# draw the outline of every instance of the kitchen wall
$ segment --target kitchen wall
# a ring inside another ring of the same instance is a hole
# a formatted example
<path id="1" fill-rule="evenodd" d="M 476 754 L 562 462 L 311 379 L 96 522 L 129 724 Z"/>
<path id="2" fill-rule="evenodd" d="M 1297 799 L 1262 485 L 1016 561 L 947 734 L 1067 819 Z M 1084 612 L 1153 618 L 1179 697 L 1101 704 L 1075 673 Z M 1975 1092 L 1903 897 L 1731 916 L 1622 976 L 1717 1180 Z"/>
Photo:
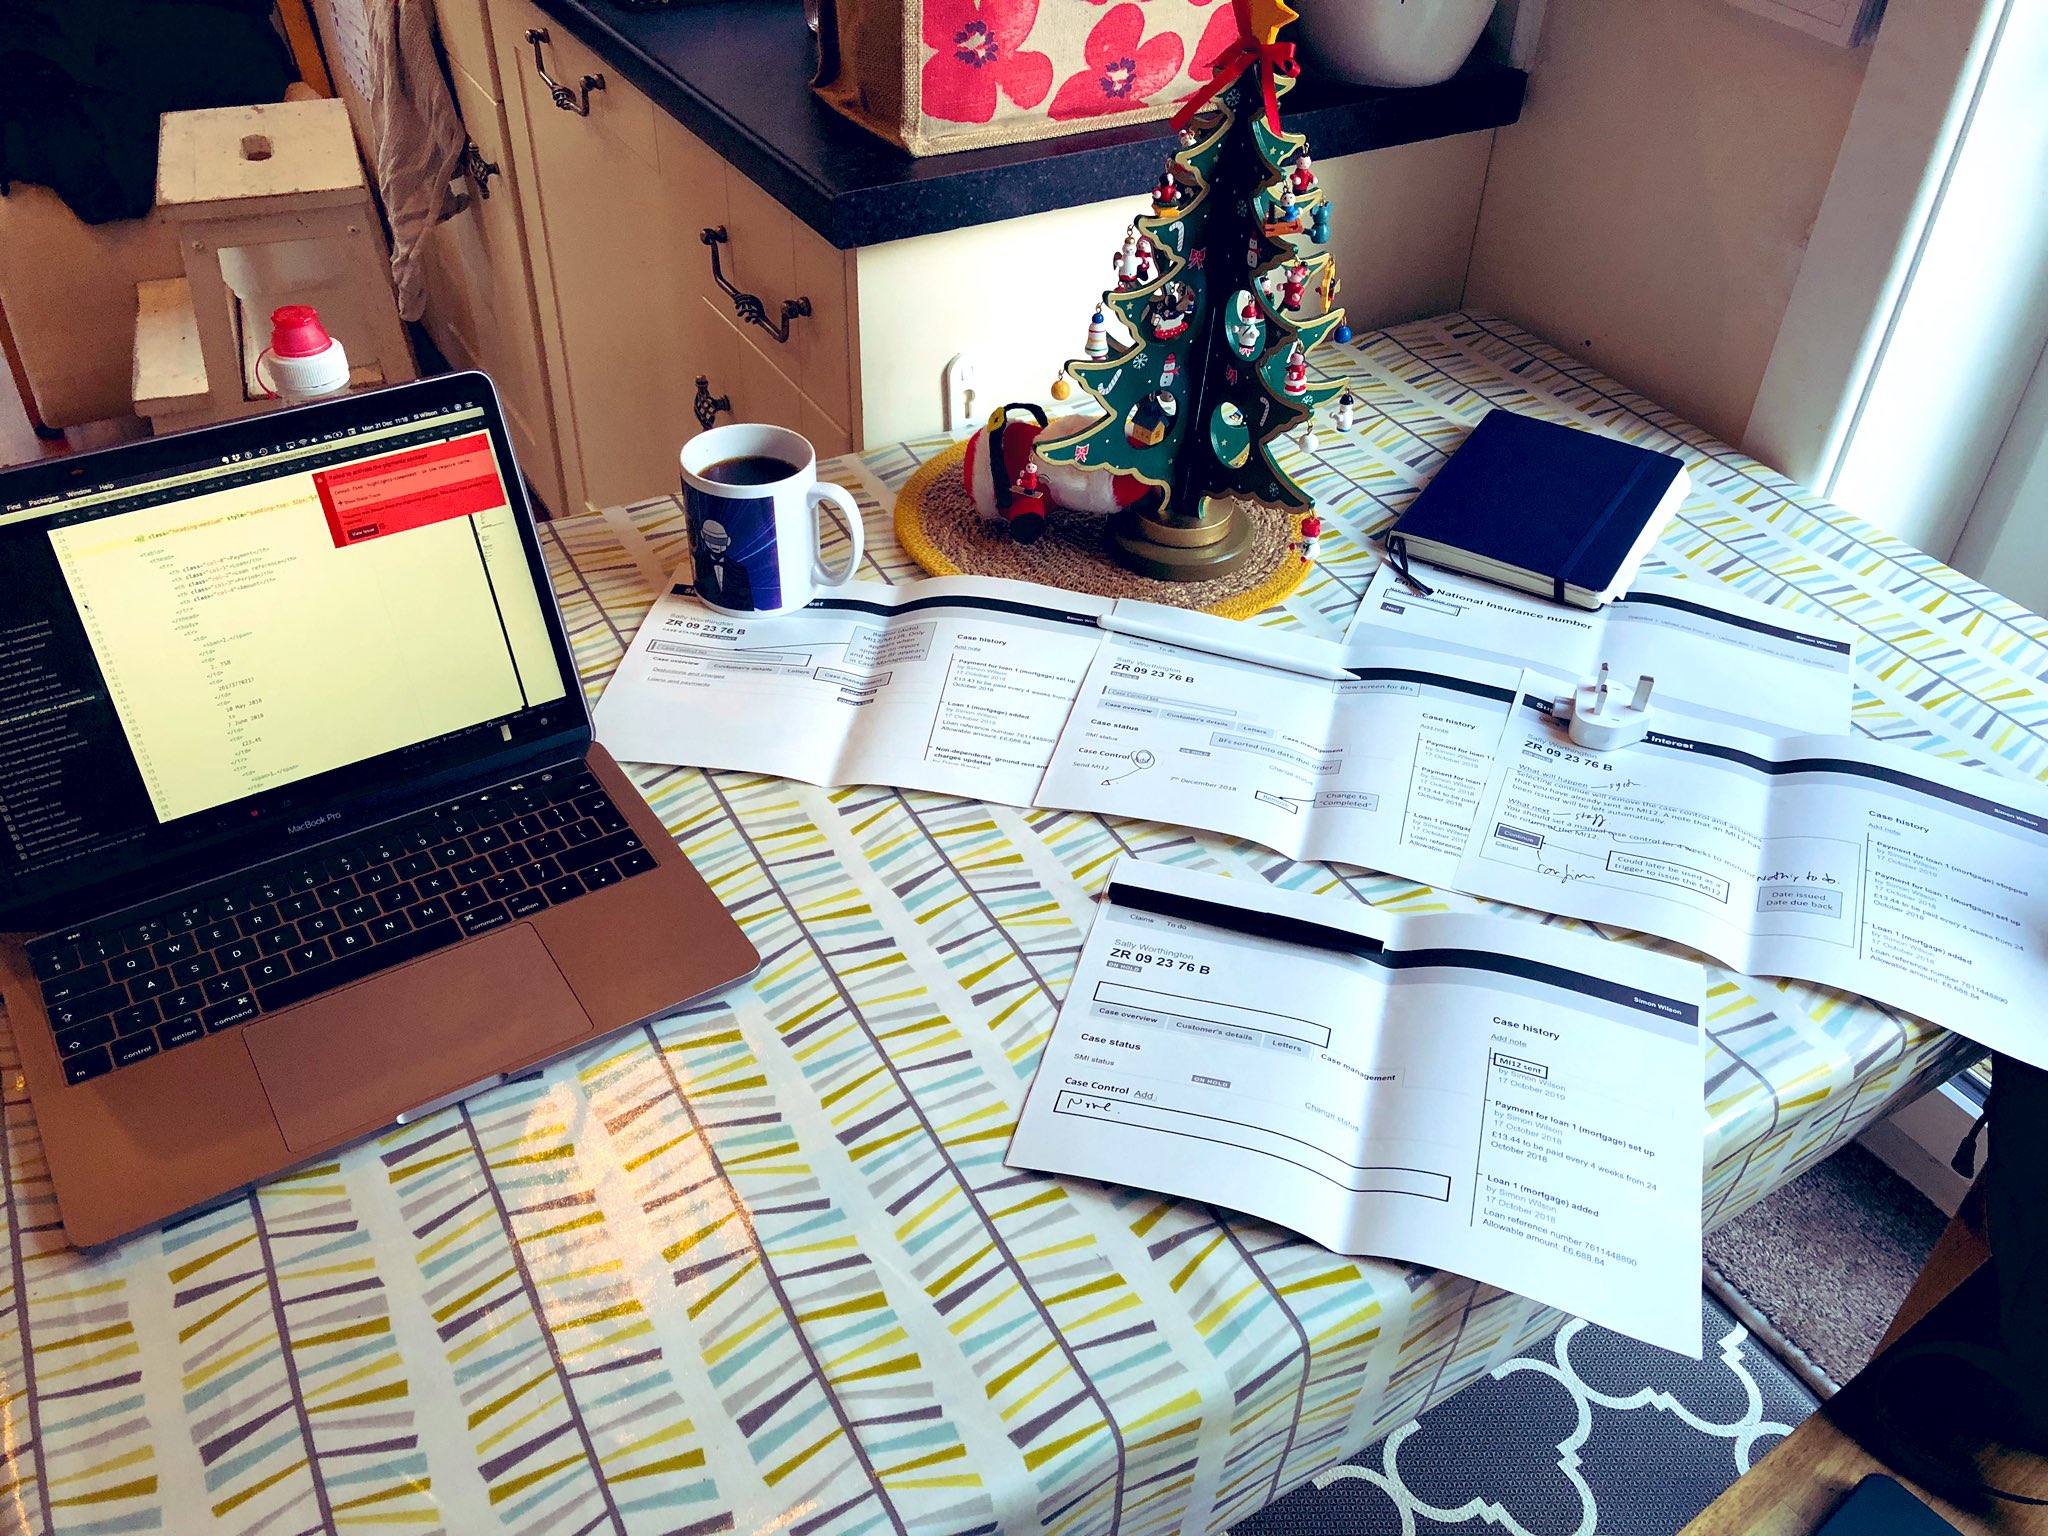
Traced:
<path id="1" fill-rule="evenodd" d="M 862 337 L 861 392 L 870 443 L 927 433 L 940 418 L 940 377 L 949 357 L 966 347 L 975 359 L 979 416 L 1007 401 L 1042 400 L 1065 360 L 1081 355 L 1090 313 L 1112 278 L 1110 262 L 1133 215 L 1151 212 L 1145 198 L 1127 198 L 859 249 L 856 292 Z M 1332 248 L 1353 326 L 1360 330 L 1456 308 L 1462 290 L 1493 136 L 1490 130 L 1316 162 L 1317 174 L 1333 198 Z M 936 290 L 929 277 L 936 270 L 955 275 Z M 1078 390 L 1066 409 L 1093 409 Z"/>
<path id="2" fill-rule="evenodd" d="M 1863 76 L 1868 49 L 1842 50 L 1715 0 L 1547 0 L 1523 117 L 1495 137 L 1464 294 L 1465 305 L 1500 312 L 1731 442 L 1742 436 Z"/>

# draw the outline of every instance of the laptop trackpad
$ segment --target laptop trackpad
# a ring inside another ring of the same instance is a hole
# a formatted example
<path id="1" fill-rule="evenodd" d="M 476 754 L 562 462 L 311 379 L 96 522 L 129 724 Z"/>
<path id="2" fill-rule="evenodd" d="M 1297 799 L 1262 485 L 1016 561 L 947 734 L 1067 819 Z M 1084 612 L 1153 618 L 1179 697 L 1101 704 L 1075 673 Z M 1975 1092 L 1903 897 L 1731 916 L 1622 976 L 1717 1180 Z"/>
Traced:
<path id="1" fill-rule="evenodd" d="M 570 1043 L 593 1027 L 533 927 L 520 923 L 310 1001 L 273 1019 L 260 1019 L 245 1027 L 244 1038 L 287 1145 L 295 1151 L 317 1148 L 345 1134 L 387 1124 L 396 1114 Z"/>

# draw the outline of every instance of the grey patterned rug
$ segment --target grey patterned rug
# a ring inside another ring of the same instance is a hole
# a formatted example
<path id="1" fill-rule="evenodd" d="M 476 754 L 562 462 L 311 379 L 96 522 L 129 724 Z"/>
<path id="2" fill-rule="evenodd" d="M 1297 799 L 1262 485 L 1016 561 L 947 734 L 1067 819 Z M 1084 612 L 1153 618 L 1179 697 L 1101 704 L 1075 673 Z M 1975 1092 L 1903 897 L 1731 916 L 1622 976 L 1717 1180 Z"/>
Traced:
<path id="1" fill-rule="evenodd" d="M 1818 1406 L 1815 1397 L 1712 1296 L 1703 1296 L 1704 1358 L 1697 1363 L 1574 1319 L 1549 1341 L 1504 1365 L 1340 1467 L 1333 1468 L 1233 1529 L 1233 1536 L 1495 1536 L 1672 1536 Z"/>

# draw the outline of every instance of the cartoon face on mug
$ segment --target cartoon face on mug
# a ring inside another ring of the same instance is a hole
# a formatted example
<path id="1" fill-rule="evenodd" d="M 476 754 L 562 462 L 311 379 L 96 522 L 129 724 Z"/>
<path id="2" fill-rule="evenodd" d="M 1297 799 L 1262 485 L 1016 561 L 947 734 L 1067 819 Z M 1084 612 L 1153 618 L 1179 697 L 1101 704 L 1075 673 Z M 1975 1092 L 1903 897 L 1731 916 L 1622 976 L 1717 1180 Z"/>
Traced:
<path id="1" fill-rule="evenodd" d="M 772 609 L 780 604 L 779 579 L 773 547 L 773 498 L 711 498 L 691 489 L 686 493 L 686 508 L 695 552 L 695 590 L 709 603 L 735 611 Z"/>

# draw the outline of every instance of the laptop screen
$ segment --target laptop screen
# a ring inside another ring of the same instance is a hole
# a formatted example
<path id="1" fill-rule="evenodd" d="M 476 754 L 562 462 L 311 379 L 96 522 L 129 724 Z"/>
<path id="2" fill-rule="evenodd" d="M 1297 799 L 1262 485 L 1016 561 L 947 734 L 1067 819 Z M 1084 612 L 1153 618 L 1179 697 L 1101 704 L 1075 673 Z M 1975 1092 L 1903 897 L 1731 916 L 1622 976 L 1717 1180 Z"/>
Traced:
<path id="1" fill-rule="evenodd" d="M 174 852 L 189 854 L 268 822 L 288 834 L 328 819 L 321 807 L 559 732 L 582 720 L 555 625 L 487 386 L 473 378 L 469 389 L 415 385 L 348 402 L 239 423 L 99 457 L 107 472 L 52 491 L 47 474 L 0 479 L 0 910 L 39 892 L 98 882 Z"/>

